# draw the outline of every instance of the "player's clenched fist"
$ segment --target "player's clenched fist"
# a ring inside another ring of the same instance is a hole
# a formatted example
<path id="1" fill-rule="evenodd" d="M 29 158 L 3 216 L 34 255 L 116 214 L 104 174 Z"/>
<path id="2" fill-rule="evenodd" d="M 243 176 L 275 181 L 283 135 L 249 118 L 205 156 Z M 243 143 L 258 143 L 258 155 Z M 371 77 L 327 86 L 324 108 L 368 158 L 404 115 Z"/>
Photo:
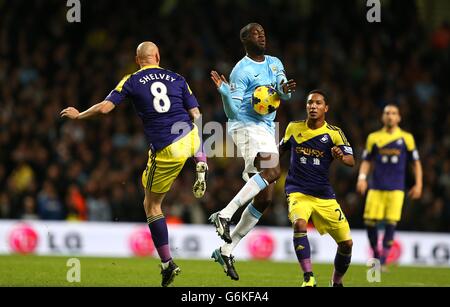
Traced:
<path id="1" fill-rule="evenodd" d="M 60 113 L 61 117 L 66 117 L 70 119 L 77 119 L 79 115 L 79 111 L 76 109 L 72 107 L 70 107 L 65 109 Z"/>
<path id="2" fill-rule="evenodd" d="M 343 152 L 342 151 L 339 147 L 336 146 L 331 149 L 332 155 L 335 159 L 342 160 L 344 156 Z"/>

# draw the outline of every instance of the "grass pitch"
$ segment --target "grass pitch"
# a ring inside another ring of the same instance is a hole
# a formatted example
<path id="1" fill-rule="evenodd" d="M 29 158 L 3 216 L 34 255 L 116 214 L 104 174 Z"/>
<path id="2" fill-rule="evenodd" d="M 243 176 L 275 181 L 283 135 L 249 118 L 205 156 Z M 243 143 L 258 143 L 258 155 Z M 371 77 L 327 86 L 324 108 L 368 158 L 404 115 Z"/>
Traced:
<path id="1" fill-rule="evenodd" d="M 66 279 L 67 273 L 70 268 L 66 265 L 69 258 L 59 257 L 15 256 L 0 256 L 0 286 L 20 286 L 45 287 L 49 286 L 64 287 L 84 287 L 88 286 L 99 287 L 159 287 L 161 280 L 158 264 L 159 260 L 146 258 L 79 258 L 81 262 L 81 283 L 69 283 Z M 241 279 L 237 282 L 230 280 L 224 273 L 220 266 L 212 261 L 176 260 L 182 271 L 171 286 L 176 287 L 299 287 L 302 278 L 298 264 L 254 261 L 238 261 L 235 265 Z M 352 265 L 347 274 L 344 283 L 346 287 L 387 287 L 392 286 L 399 287 L 422 286 L 450 286 L 450 268 L 391 267 L 390 272 L 382 274 L 380 283 L 369 283 L 366 278 L 367 274 L 367 268 L 363 266 Z M 333 267 L 331 264 L 314 264 L 314 271 L 319 287 L 328 287 L 329 282 Z"/>

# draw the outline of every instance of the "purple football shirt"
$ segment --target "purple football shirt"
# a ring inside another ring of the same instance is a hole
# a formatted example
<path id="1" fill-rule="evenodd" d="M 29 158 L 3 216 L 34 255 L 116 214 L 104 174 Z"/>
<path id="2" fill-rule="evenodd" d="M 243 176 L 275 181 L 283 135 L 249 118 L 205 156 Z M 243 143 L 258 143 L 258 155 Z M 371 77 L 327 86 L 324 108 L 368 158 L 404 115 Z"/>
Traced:
<path id="1" fill-rule="evenodd" d="M 199 107 L 198 101 L 193 94 L 184 78 L 177 74 L 168 70 L 155 66 L 147 66 L 131 75 L 126 76 L 109 95 L 105 98 L 118 106 L 125 98 L 129 98 L 132 102 L 138 115 L 141 119 L 143 123 L 145 136 L 152 150 L 158 151 L 166 147 L 192 130 L 193 124 L 188 112 L 188 110 Z"/>

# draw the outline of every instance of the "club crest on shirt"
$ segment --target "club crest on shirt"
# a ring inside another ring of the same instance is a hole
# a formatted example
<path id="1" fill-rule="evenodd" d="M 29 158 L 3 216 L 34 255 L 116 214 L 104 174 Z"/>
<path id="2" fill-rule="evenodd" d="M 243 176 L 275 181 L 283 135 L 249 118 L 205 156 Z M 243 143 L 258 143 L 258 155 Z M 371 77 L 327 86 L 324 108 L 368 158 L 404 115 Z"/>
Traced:
<path id="1" fill-rule="evenodd" d="M 328 135 L 324 135 L 320 140 L 321 142 L 325 144 L 328 143 L 329 139 Z"/>
<path id="2" fill-rule="evenodd" d="M 397 145 L 401 146 L 399 145 L 403 145 L 403 141 L 404 140 L 400 139 L 398 141 L 397 139 L 397 143 L 396 141 Z"/>

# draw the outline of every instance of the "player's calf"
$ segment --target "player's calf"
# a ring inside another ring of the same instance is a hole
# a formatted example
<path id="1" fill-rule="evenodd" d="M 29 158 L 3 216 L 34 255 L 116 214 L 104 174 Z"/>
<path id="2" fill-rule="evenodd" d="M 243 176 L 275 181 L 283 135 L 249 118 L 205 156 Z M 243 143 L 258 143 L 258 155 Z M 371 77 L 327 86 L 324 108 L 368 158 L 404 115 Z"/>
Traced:
<path id="1" fill-rule="evenodd" d="M 307 223 L 304 219 L 296 220 L 293 226 L 294 230 L 293 239 L 294 249 L 300 266 L 304 274 L 304 279 L 302 287 L 315 287 L 316 283 L 312 268 L 311 254 L 311 250 L 310 245 L 307 234 Z"/>
<path id="2" fill-rule="evenodd" d="M 338 248 L 335 259 L 334 264 L 334 270 L 332 278 L 332 287 L 343 287 L 343 278 L 347 271 L 350 265 L 351 261 L 353 242 L 352 240 L 348 240 L 343 242 L 338 243 Z"/>
<path id="3" fill-rule="evenodd" d="M 377 259 L 380 259 L 381 254 L 378 248 L 378 224 L 376 220 L 365 220 L 366 230 L 367 228 L 367 233 L 370 245 L 373 252 L 373 257 Z"/>

